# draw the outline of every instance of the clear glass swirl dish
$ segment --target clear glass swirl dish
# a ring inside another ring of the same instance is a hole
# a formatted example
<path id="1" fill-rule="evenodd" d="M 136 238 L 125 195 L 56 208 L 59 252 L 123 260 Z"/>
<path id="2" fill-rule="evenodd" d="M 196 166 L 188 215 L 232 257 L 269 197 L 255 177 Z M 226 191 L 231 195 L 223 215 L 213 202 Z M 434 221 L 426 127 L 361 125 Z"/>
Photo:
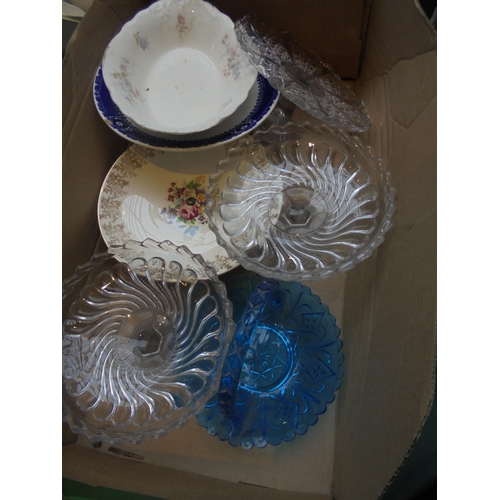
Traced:
<path id="1" fill-rule="evenodd" d="M 228 291 L 235 299 L 234 316 L 237 326 L 225 362 L 218 395 L 211 398 L 203 411 L 197 415 L 198 424 L 206 428 L 208 433 L 234 446 L 242 446 L 245 450 L 255 446 L 261 448 L 269 444 L 275 446 L 305 433 L 309 427 L 317 423 L 319 415 L 323 414 L 334 399 L 343 375 L 343 356 L 341 348 L 340 330 L 326 305 L 322 304 L 318 296 L 312 294 L 309 288 L 296 282 L 289 283 L 271 279 L 266 280 L 256 274 L 238 277 L 228 284 Z"/>
<path id="2" fill-rule="evenodd" d="M 334 71 L 332 67 L 301 46 L 287 32 L 279 32 L 248 16 L 236 21 L 235 26 L 236 37 L 248 58 L 261 74 L 267 78 L 270 84 L 288 99 L 313 116 L 336 128 L 352 132 L 363 132 L 371 126 L 370 118 L 362 100 L 358 98 Z"/>
<path id="3" fill-rule="evenodd" d="M 105 440 L 116 445 L 126 442 L 140 443 L 148 439 L 162 436 L 171 430 L 185 424 L 190 417 L 203 410 L 205 404 L 217 389 L 226 352 L 233 333 L 232 306 L 227 297 L 225 287 L 213 269 L 207 266 L 199 255 L 194 255 L 185 247 L 178 247 L 168 242 L 129 242 L 122 247 L 111 248 L 124 256 L 129 250 L 129 262 L 118 262 L 111 254 L 98 254 L 89 263 L 78 268 L 73 276 L 63 283 L 62 361 L 63 417 L 74 432 L 85 433 L 93 442 Z M 149 252 L 156 247 L 155 257 L 140 258 L 141 248 L 147 248 Z"/>
<path id="4" fill-rule="evenodd" d="M 391 184 L 390 175 L 382 166 L 382 162 L 359 138 L 325 126 L 288 124 L 284 126 L 272 126 L 267 130 L 258 131 L 248 145 L 230 150 L 226 159 L 218 163 L 216 173 L 211 177 L 206 210 L 210 227 L 231 258 L 237 260 L 244 267 L 266 277 L 292 281 L 322 279 L 350 269 L 369 256 L 383 242 L 385 234 L 391 226 L 396 207 L 395 200 L 396 190 Z"/>

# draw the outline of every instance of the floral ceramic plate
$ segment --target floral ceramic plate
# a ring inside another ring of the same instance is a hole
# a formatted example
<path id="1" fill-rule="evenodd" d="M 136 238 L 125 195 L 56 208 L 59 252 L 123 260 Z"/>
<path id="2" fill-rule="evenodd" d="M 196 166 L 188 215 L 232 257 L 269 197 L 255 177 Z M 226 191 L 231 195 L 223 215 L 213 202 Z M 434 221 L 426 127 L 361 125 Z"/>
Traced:
<path id="1" fill-rule="evenodd" d="M 177 152 L 173 151 L 156 151 L 138 146 L 131 146 L 123 153 L 110 170 L 101 189 L 98 205 L 98 217 L 101 233 L 107 245 L 123 245 L 129 240 L 141 241 L 151 239 L 158 241 L 169 240 L 176 245 L 186 245 L 193 253 L 202 255 L 208 264 L 221 274 L 239 266 L 238 262 L 229 258 L 225 250 L 217 244 L 215 236 L 208 226 L 208 219 L 205 212 L 206 200 L 205 196 L 209 176 L 214 170 L 214 166 L 226 153 L 225 145 L 206 151 Z"/>
<path id="2" fill-rule="evenodd" d="M 205 131 L 181 136 L 172 134 L 149 132 L 132 123 L 119 109 L 113 101 L 102 76 L 102 70 L 100 66 L 94 81 L 94 102 L 101 117 L 108 126 L 120 136 L 136 144 L 159 150 L 188 150 L 209 148 L 231 142 L 244 136 L 260 125 L 269 115 L 277 104 L 279 96 L 279 91 L 274 89 L 264 77 L 259 74 L 256 81 L 250 90 L 247 98 L 233 114 L 215 126 Z"/>
<path id="3" fill-rule="evenodd" d="M 209 399 L 204 411 L 197 415 L 198 424 L 207 429 L 208 433 L 234 446 L 242 446 L 245 450 L 255 446 L 262 448 L 269 444 L 276 445 L 305 433 L 308 427 L 317 423 L 318 416 L 327 410 L 327 405 L 333 401 L 343 373 L 340 330 L 325 304 L 306 287 L 297 282 L 290 283 L 274 280 L 265 280 L 254 272 L 232 280 L 227 285 L 228 297 L 233 304 L 233 317 L 237 325 L 225 362 L 220 384 L 219 394 Z"/>

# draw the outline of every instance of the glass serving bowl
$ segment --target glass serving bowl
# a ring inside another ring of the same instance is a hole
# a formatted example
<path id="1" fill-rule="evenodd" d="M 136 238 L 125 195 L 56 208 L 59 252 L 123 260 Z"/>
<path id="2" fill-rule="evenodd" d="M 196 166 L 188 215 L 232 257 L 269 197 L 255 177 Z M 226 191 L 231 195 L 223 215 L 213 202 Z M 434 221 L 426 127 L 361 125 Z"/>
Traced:
<path id="1" fill-rule="evenodd" d="M 161 242 L 130 242 L 121 247 L 112 247 L 110 251 L 131 256 L 127 262 L 118 262 L 111 254 L 99 254 L 63 283 L 63 371 L 63 420 L 67 421 L 74 432 L 84 433 L 94 442 L 105 440 L 116 445 L 125 442 L 140 443 L 148 439 L 162 436 L 171 430 L 185 424 L 189 418 L 203 409 L 205 404 L 218 388 L 224 358 L 233 333 L 232 306 L 227 297 L 225 287 L 213 269 L 207 266 L 201 257 L 193 254 L 185 247 L 178 247 L 167 241 Z M 155 257 L 140 257 L 141 247 L 150 249 L 156 245 Z"/>
<path id="2" fill-rule="evenodd" d="M 247 269 L 270 278 L 294 281 L 326 278 L 349 269 L 368 257 L 383 242 L 385 234 L 391 226 L 395 208 L 395 189 L 391 184 L 390 175 L 382 166 L 382 162 L 359 138 L 325 126 L 289 123 L 283 126 L 273 125 L 266 130 L 257 131 L 247 145 L 230 150 L 225 160 L 219 162 L 215 174 L 211 177 L 208 192 L 209 200 L 206 207 L 210 229 L 215 233 L 218 243 L 226 249 L 228 255 Z"/>
<path id="3" fill-rule="evenodd" d="M 208 433 L 228 442 L 233 446 L 242 446 L 245 450 L 255 446 L 262 448 L 269 444 L 276 445 L 305 433 L 309 427 L 317 422 L 318 416 L 326 411 L 327 405 L 333 401 L 343 375 L 340 330 L 328 309 L 310 289 L 296 282 L 292 283 L 263 278 L 255 274 L 237 278 L 228 285 L 228 292 L 234 302 L 234 318 L 239 320 L 224 366 L 219 393 L 210 399 L 204 411 L 197 415 L 198 424 L 207 429 Z"/>
<path id="4" fill-rule="evenodd" d="M 251 62 L 261 74 L 267 78 L 270 84 L 288 99 L 313 116 L 320 119 L 330 126 L 353 132 L 361 132 L 366 130 L 372 125 L 369 116 L 362 100 L 358 98 L 334 71 L 332 67 L 299 45 L 288 33 L 275 30 L 249 16 L 245 16 L 235 22 L 235 31 L 237 39 Z"/>

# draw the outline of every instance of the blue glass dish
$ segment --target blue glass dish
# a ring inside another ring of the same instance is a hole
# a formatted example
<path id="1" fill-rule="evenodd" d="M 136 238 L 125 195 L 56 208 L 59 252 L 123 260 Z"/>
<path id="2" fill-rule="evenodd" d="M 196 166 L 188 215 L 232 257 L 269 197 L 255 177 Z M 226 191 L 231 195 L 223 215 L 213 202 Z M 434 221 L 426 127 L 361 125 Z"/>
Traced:
<path id="1" fill-rule="evenodd" d="M 170 134 L 160 134 L 154 135 L 136 126 L 121 112 L 112 99 L 102 76 L 102 68 L 100 65 L 94 80 L 94 99 L 98 112 L 107 125 L 119 135 L 131 142 L 156 149 L 192 149 L 203 148 L 230 142 L 250 132 L 263 122 L 266 117 L 271 113 L 278 101 L 279 91 L 275 90 L 263 76 L 259 74 L 257 78 L 257 95 L 254 106 L 238 123 L 234 123 L 234 117 L 230 117 L 212 129 L 201 133 L 185 135 L 181 137 Z M 241 106 L 247 106 L 246 102 Z"/>
<path id="2" fill-rule="evenodd" d="M 203 412 L 197 415 L 198 424 L 207 429 L 208 433 L 228 442 L 233 446 L 241 446 L 246 449 L 256 446 L 262 448 L 268 444 L 277 445 L 284 441 L 291 441 L 297 435 L 304 434 L 310 426 L 315 424 L 333 400 L 343 374 L 340 330 L 328 309 L 310 289 L 297 282 L 286 282 L 263 278 L 253 273 L 233 280 L 228 285 L 228 296 L 233 303 L 233 317 L 238 324 L 225 361 L 219 392 L 208 401 Z"/>

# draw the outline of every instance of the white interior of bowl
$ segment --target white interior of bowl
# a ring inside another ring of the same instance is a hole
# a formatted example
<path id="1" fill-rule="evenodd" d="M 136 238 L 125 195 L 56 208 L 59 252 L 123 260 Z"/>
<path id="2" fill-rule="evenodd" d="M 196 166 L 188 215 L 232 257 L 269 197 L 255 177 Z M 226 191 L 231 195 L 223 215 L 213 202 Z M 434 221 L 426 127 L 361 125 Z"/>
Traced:
<path id="1" fill-rule="evenodd" d="M 178 134 L 192 133 L 210 128 L 234 112 L 245 99 L 257 76 L 257 72 L 241 49 L 236 39 L 232 21 L 210 4 L 201 0 L 160 0 L 140 12 L 115 36 L 106 49 L 102 65 L 104 79 L 113 100 L 123 113 L 138 125 L 149 130 Z"/>

